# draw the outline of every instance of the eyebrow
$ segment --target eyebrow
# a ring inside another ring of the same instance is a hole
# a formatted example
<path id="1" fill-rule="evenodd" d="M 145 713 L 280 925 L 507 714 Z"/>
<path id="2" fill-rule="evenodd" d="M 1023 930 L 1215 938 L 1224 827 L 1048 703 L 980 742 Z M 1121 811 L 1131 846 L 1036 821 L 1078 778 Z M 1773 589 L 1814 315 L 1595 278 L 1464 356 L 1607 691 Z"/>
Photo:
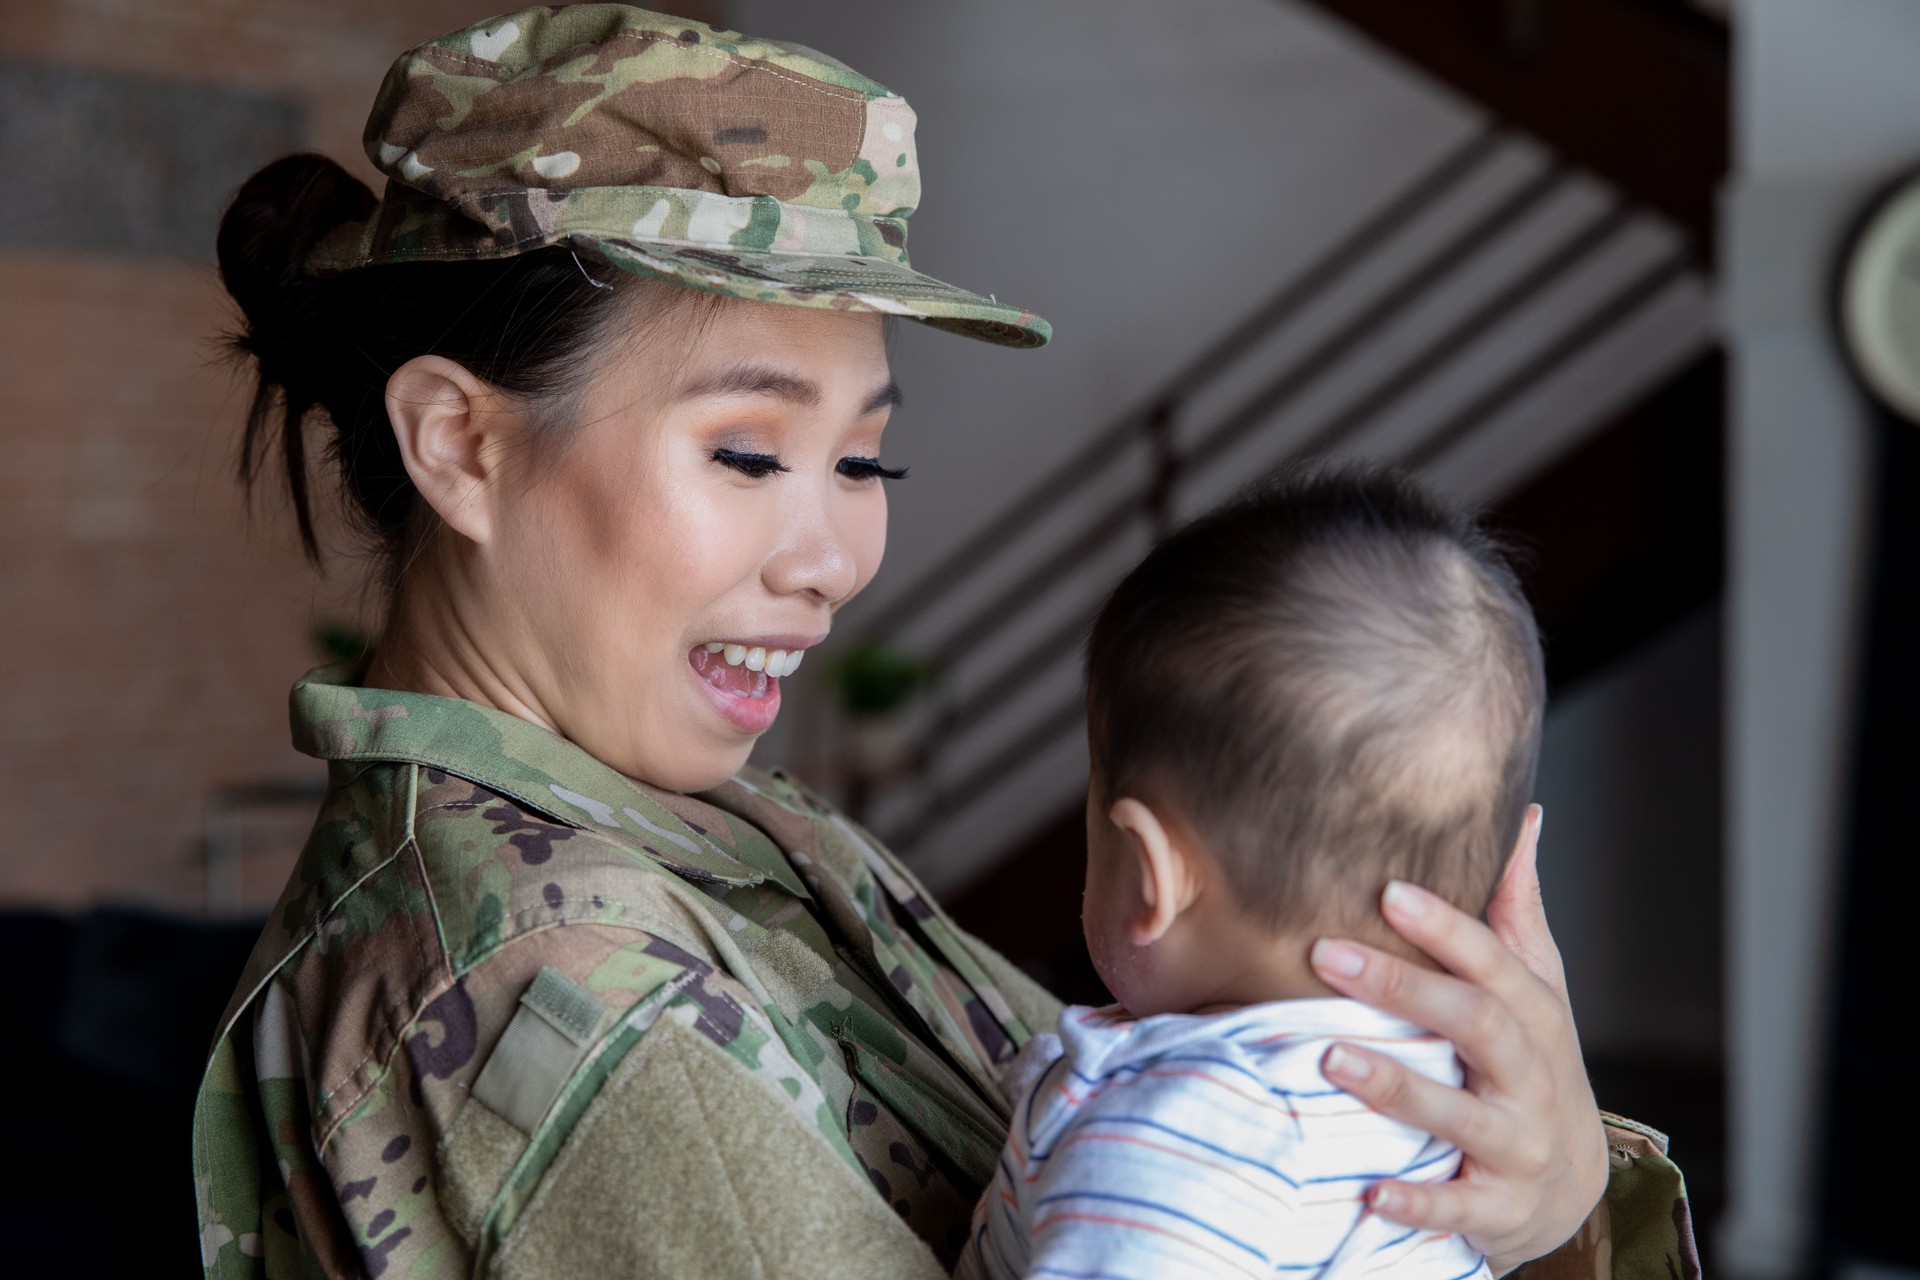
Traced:
<path id="1" fill-rule="evenodd" d="M 819 386 L 804 377 L 763 364 L 741 363 L 724 368 L 690 385 L 680 393 L 680 398 L 740 395 L 769 395 L 809 409 L 818 408 L 826 399 Z M 870 396 L 861 409 L 861 417 L 902 404 L 904 397 L 896 381 L 890 379 Z"/>

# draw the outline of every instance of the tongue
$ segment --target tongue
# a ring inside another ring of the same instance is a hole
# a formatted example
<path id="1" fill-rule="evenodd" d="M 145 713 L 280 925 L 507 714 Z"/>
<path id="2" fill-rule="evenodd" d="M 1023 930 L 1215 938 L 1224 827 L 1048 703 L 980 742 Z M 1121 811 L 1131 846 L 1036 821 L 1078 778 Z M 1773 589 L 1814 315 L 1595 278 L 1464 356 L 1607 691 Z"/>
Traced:
<path id="1" fill-rule="evenodd" d="M 727 664 L 721 654 L 708 652 L 703 645 L 690 651 L 689 661 L 697 673 L 711 686 L 734 696 L 753 698 L 763 698 L 771 688 L 777 687 L 774 680 L 764 673 L 750 670 L 745 665 L 733 666 Z"/>

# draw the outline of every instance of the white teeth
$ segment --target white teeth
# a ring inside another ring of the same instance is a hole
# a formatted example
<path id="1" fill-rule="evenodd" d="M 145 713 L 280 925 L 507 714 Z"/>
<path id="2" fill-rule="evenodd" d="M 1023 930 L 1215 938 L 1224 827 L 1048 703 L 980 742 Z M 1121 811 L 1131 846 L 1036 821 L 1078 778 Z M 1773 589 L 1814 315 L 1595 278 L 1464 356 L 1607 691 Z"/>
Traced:
<path id="1" fill-rule="evenodd" d="M 704 643 L 701 647 L 708 653 L 721 655 L 729 666 L 745 665 L 750 671 L 763 673 L 769 677 L 778 678 L 792 675 L 800 667 L 805 651 L 801 649 L 787 650 L 716 641 Z"/>

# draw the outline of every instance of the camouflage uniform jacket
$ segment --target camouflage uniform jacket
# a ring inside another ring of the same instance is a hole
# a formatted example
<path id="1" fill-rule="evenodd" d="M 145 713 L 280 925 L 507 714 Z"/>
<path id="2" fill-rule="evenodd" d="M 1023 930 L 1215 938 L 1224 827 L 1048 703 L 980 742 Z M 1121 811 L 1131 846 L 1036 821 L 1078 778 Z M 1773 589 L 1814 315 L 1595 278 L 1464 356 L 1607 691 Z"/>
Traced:
<path id="1" fill-rule="evenodd" d="M 998 1155 L 1010 1108 L 998 1072 L 1059 1004 L 948 919 L 878 843 L 784 776 L 747 773 L 698 798 L 646 789 L 531 723 L 462 701 L 353 687 L 336 668 L 311 674 L 292 693 L 296 745 L 329 761 L 332 783 L 296 873 L 275 909 L 221 1028 L 196 1109 L 193 1156 L 208 1276 L 944 1276 Z M 1616 1147 L 1615 1194 L 1568 1248 L 1532 1266 L 1559 1274 L 1667 1276 L 1685 1219 L 1676 1176 L 1647 1138 L 1614 1129 L 1642 1148 L 1625 1164 Z"/>

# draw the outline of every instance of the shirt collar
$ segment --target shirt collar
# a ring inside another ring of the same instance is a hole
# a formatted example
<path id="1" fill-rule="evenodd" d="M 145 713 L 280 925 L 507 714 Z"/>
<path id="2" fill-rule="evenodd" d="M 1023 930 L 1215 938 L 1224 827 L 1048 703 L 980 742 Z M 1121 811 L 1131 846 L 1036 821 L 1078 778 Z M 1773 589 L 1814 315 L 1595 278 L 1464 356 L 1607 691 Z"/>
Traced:
<path id="1" fill-rule="evenodd" d="M 580 747 L 519 717 L 459 699 L 357 686 L 356 661 L 314 669 L 295 685 L 289 698 L 294 747 L 325 761 L 414 763 L 465 778 L 562 824 L 598 833 L 640 850 L 667 868 L 690 879 L 737 886 L 759 884 L 766 876 L 732 856 L 713 838 L 672 813 L 639 784 L 602 763 Z"/>

